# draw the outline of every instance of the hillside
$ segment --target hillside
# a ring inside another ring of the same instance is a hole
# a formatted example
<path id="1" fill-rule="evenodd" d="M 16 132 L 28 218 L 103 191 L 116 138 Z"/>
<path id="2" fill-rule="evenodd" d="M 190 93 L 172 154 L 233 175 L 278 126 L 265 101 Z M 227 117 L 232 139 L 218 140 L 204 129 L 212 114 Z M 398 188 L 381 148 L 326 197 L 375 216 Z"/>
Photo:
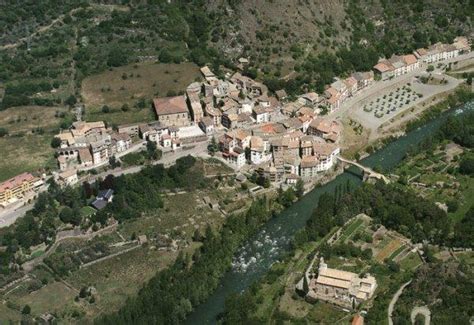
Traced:
<path id="1" fill-rule="evenodd" d="M 280 82 L 277 86 L 286 86 L 291 93 L 307 87 L 317 90 L 335 74 L 370 68 L 380 55 L 404 52 L 439 41 L 449 41 L 457 35 L 472 33 L 471 13 L 474 6 L 470 0 L 396 1 L 370 0 L 355 1 L 329 0 L 310 1 L 260 0 L 226 0 L 180 1 L 155 1 L 144 4 L 138 1 L 66 2 L 60 5 L 53 1 L 19 3 L 10 0 L 0 5 L 0 44 L 0 80 L 7 83 L 17 80 L 46 79 L 60 87 L 74 77 L 76 82 L 73 86 L 78 88 L 83 78 L 107 69 L 138 61 L 159 61 L 163 63 L 192 61 L 199 65 L 212 64 L 218 73 L 220 64 L 232 68 L 236 58 L 243 56 L 249 57 L 252 66 L 258 69 L 261 79 L 296 79 L 296 84 Z M 2 107 L 27 103 L 23 98 Z M 74 93 L 73 88 L 68 88 L 60 100 Z"/>

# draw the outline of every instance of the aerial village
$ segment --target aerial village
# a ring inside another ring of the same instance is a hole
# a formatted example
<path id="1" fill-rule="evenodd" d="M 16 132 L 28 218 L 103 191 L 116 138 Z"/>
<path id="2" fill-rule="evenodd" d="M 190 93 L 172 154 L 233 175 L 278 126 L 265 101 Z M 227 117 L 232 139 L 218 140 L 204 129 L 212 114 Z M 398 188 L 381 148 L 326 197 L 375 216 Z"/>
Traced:
<path id="1" fill-rule="evenodd" d="M 369 88 L 380 80 L 387 80 L 424 68 L 429 64 L 453 58 L 471 50 L 466 37 L 457 37 L 453 44 L 435 44 L 426 49 L 419 49 L 410 54 L 394 56 L 388 59 L 380 59 L 372 71 L 356 72 L 345 78 L 335 78 L 322 94 L 308 92 L 290 100 L 284 89 L 271 94 L 265 85 L 242 74 L 249 61 L 245 57 L 238 60 L 239 71 L 226 74 L 224 79 L 219 79 L 208 66 L 201 67 L 202 81 L 190 83 L 183 95 L 153 99 L 153 106 L 157 120 L 146 123 L 120 125 L 114 129 L 101 121 L 93 122 L 75 121 L 70 129 L 62 130 L 56 137 L 59 143 L 55 153 L 59 171 L 54 173 L 55 180 L 61 185 L 73 185 L 79 181 L 78 172 L 109 165 L 111 157 L 117 159 L 131 152 L 144 150 L 148 141 L 154 142 L 163 153 L 178 153 L 182 147 L 199 143 L 214 143 L 219 151 L 210 153 L 242 174 L 249 175 L 255 174 L 275 185 L 295 185 L 299 178 L 306 182 L 332 169 L 341 153 L 341 140 L 344 135 L 341 121 L 330 116 L 348 99 Z M 42 178 L 26 172 L 0 184 L 0 203 L 3 207 L 25 202 L 33 197 L 42 187 Z M 203 154 L 208 154 L 206 145 Z"/>

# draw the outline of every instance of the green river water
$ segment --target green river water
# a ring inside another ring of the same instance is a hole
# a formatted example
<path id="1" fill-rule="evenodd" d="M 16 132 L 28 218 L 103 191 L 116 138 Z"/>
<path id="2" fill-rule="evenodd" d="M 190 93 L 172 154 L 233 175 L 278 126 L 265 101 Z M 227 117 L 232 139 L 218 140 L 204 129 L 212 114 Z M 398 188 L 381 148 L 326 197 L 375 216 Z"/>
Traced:
<path id="1" fill-rule="evenodd" d="M 216 323 L 216 317 L 223 311 L 225 299 L 229 294 L 243 291 L 268 271 L 272 263 L 276 262 L 283 252 L 289 248 L 289 241 L 298 230 L 304 227 L 318 201 L 321 194 L 328 192 L 334 192 L 337 186 L 344 185 L 350 182 L 352 187 L 362 185 L 361 177 L 357 177 L 357 171 L 351 168 L 351 172 L 345 172 L 338 176 L 330 182 L 309 192 L 299 201 L 272 219 L 252 238 L 248 240 L 235 256 L 232 269 L 222 278 L 219 286 L 206 302 L 196 308 L 186 321 L 187 324 L 211 324 Z M 419 128 L 410 132 L 387 145 L 382 149 L 361 161 L 363 165 L 370 167 L 380 166 L 385 173 L 396 167 L 404 157 L 409 148 L 418 144 L 426 137 L 434 134 L 439 128 L 442 122 L 450 115 L 464 114 L 474 110 L 474 102 L 470 102 L 460 108 L 450 110 Z"/>

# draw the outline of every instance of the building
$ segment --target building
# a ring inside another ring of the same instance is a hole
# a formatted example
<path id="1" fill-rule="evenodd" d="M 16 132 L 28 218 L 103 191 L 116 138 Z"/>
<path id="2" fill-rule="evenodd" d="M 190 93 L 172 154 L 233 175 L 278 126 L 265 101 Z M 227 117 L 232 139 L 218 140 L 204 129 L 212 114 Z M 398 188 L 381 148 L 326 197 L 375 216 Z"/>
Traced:
<path id="1" fill-rule="evenodd" d="M 334 143 L 338 142 L 342 131 L 342 125 L 338 121 L 331 119 L 319 118 L 315 118 L 310 124 L 308 128 L 308 134 L 317 136 Z"/>
<path id="2" fill-rule="evenodd" d="M 34 191 L 36 181 L 39 179 L 35 177 L 30 173 L 22 173 L 12 178 L 0 183 L 0 205 L 6 205 L 11 202 L 24 198 L 27 193 Z"/>
<path id="3" fill-rule="evenodd" d="M 117 127 L 117 130 L 119 134 L 127 134 L 132 137 L 139 137 L 139 124 L 125 124 Z"/>
<path id="4" fill-rule="evenodd" d="M 271 159 L 271 154 L 268 149 L 265 142 L 261 137 L 256 136 L 252 136 L 250 139 L 250 159 L 251 163 L 255 164 L 259 164 L 263 162 L 268 161 Z"/>
<path id="5" fill-rule="evenodd" d="M 158 120 L 162 126 L 184 126 L 189 125 L 189 115 L 186 102 L 184 96 L 174 96 L 176 97 L 154 98 L 153 103 L 154 107 Z"/>
<path id="6" fill-rule="evenodd" d="M 279 101 L 281 101 L 285 100 L 288 96 L 285 90 L 283 89 L 279 90 L 278 89 L 275 93 L 276 96 Z"/>
<path id="7" fill-rule="evenodd" d="M 446 44 L 441 43 L 437 43 L 432 45 L 427 48 L 428 49 L 422 48 L 418 49 L 413 52 L 416 58 L 428 64 L 431 64 L 436 62 L 445 60 L 453 58 L 458 56 L 460 52 L 460 48 L 464 47 L 460 44 L 462 43 Z"/>
<path id="8" fill-rule="evenodd" d="M 393 72 L 395 68 L 393 67 L 391 63 L 386 60 L 382 60 L 384 61 L 380 61 L 373 67 L 375 74 L 379 76 L 381 80 L 386 80 L 394 76 Z"/>
<path id="9" fill-rule="evenodd" d="M 113 154 L 118 153 L 125 151 L 129 149 L 132 143 L 132 141 L 129 134 L 127 133 L 113 133 L 111 137 L 112 148 L 112 152 Z M 137 135 L 138 137 L 138 132 Z"/>
<path id="10" fill-rule="evenodd" d="M 209 117 L 210 116 L 206 116 L 202 118 L 199 123 L 199 127 L 201 128 L 204 133 L 208 135 L 213 134 L 215 129 L 214 122 L 213 118 Z"/>
<path id="11" fill-rule="evenodd" d="M 330 87 L 325 90 L 324 94 L 326 99 L 326 103 L 330 111 L 333 111 L 339 109 L 343 101 L 343 100 L 340 93 L 335 88 L 331 87 Z"/>
<path id="12" fill-rule="evenodd" d="M 200 91 L 199 87 L 197 91 L 195 87 L 194 83 L 189 86 L 192 88 L 188 88 L 186 92 L 188 104 L 190 109 L 191 115 L 192 120 L 197 123 L 201 120 L 204 115 L 202 107 L 199 96 Z"/>
<path id="13" fill-rule="evenodd" d="M 101 210 L 106 207 L 108 203 L 112 202 L 113 198 L 114 191 L 111 189 L 108 189 L 100 191 L 99 192 L 96 198 L 91 204 L 92 206 L 98 210 Z"/>
<path id="14" fill-rule="evenodd" d="M 352 74 L 352 77 L 357 80 L 357 86 L 358 90 L 364 89 L 365 88 L 371 85 L 374 81 L 374 74 L 373 70 L 368 72 L 356 72 Z"/>
<path id="15" fill-rule="evenodd" d="M 317 276 L 311 279 L 309 285 L 309 289 L 307 297 L 311 299 L 317 299 L 333 303 L 342 307 L 351 309 L 372 297 L 377 287 L 376 279 L 373 276 L 367 275 L 360 277 L 355 273 L 328 268 L 322 257 L 319 264 Z"/>
<path id="16" fill-rule="evenodd" d="M 79 182 L 76 170 L 72 169 L 62 172 L 57 174 L 57 176 L 56 180 L 60 186 L 71 186 Z"/>
<path id="17" fill-rule="evenodd" d="M 235 147 L 232 151 L 227 153 L 223 153 L 223 157 L 228 161 L 228 163 L 234 166 L 238 169 L 239 169 L 245 165 L 246 161 L 245 154 L 245 150 L 239 147 Z"/>
<path id="18" fill-rule="evenodd" d="M 109 149 L 109 145 L 105 140 L 101 140 L 93 143 L 91 143 L 90 148 L 92 155 L 92 160 L 94 165 L 96 165 L 108 162 L 109 158 L 110 157 L 112 153 Z"/>
<path id="19" fill-rule="evenodd" d="M 268 108 L 260 106 L 255 106 L 253 109 L 253 118 L 255 119 L 256 123 L 266 123 L 270 121 L 270 112 Z"/>

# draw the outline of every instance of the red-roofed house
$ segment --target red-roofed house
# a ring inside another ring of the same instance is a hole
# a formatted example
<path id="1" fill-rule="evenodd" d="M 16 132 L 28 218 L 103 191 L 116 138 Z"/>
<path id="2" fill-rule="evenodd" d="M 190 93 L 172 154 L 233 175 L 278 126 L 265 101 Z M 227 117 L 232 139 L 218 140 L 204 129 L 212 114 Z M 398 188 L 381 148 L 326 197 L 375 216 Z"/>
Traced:
<path id="1" fill-rule="evenodd" d="M 0 204 L 5 204 L 9 201 L 13 199 L 19 199 L 23 197 L 29 191 L 33 190 L 34 184 L 37 179 L 32 174 L 28 173 L 22 173 L 12 178 L 0 183 Z"/>
<path id="2" fill-rule="evenodd" d="M 189 125 L 189 114 L 185 98 L 182 96 L 174 96 L 176 97 L 155 98 L 153 101 L 154 108 L 159 122 L 164 126 L 184 126 Z"/>

